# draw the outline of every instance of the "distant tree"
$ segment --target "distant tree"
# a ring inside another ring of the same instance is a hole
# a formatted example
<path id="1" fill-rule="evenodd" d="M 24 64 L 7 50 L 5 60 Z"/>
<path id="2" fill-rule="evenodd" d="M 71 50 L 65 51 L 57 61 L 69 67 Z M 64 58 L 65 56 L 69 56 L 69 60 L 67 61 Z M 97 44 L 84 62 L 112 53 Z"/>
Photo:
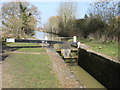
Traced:
<path id="1" fill-rule="evenodd" d="M 84 17 L 85 19 L 89 18 L 86 13 Z"/>
<path id="2" fill-rule="evenodd" d="M 91 5 L 91 9 L 89 9 L 89 13 L 91 13 L 95 16 L 101 18 L 103 21 L 108 22 L 109 19 L 117 15 L 117 13 L 118 1 L 116 0 L 99 0 L 99 1 L 92 4 Z"/>
<path id="3" fill-rule="evenodd" d="M 49 26 L 51 27 L 51 31 L 52 33 L 56 33 L 56 35 L 59 31 L 58 32 L 59 26 L 59 24 L 61 20 L 61 17 L 59 16 L 51 16 L 49 19 Z"/>
<path id="4" fill-rule="evenodd" d="M 117 40 L 119 28 L 119 23 L 118 25 L 119 21 L 119 0 L 99 0 L 99 1 L 92 4 L 91 3 L 91 8 L 89 8 L 89 15 L 91 19 L 93 19 L 91 22 L 91 23 L 89 26 L 90 29 L 96 32 L 96 31 L 99 32 L 97 31 L 101 32 L 102 30 L 102 33 L 103 31 L 102 36 L 104 35 L 107 41 L 108 40 Z M 94 25 L 93 29 L 91 24 L 94 23 L 93 27 Z M 96 20 L 94 18 L 98 19 L 97 20 L 97 23 Z M 103 26 L 103 29 L 101 28 L 100 27 Z M 99 27 L 99 28 L 98 30 L 96 27 Z"/>
<path id="5" fill-rule="evenodd" d="M 73 2 L 62 2 L 59 7 L 58 10 L 58 15 L 62 18 L 63 22 L 66 22 L 71 19 L 75 19 L 76 17 L 76 15 L 77 3 Z"/>
<path id="6" fill-rule="evenodd" d="M 84 35 L 85 31 L 85 26 L 86 28 L 85 23 L 85 19 L 77 19 L 79 20 L 75 20 L 74 29 L 78 36 L 85 37 L 85 33 Z"/>
<path id="7" fill-rule="evenodd" d="M 91 19 L 88 25 L 89 29 L 88 27 L 88 32 L 90 33 L 94 33 L 98 31 L 99 30 L 100 31 L 101 29 L 101 33 L 104 27 L 105 27 L 106 23 L 102 21 L 102 20 L 98 18 L 93 18 L 95 19 Z"/>
<path id="8" fill-rule="evenodd" d="M 120 31 L 120 27 L 119 29 L 120 25 L 119 26 L 120 21 L 120 17 L 117 16 L 112 18 L 109 20 L 108 30 L 107 28 L 106 32 L 107 36 L 110 40 L 114 40 L 118 41 L 118 39 L 119 35 L 118 35 Z"/>
<path id="9" fill-rule="evenodd" d="M 64 36 L 68 35 L 72 30 L 73 32 L 73 24 L 76 18 L 76 16 L 77 10 L 76 12 L 77 7 L 77 3 L 73 2 L 62 2 L 59 7 L 58 10 L 58 16 L 62 17 L 61 18 L 61 21 L 59 27 L 59 31 L 62 36 L 63 33 Z"/>

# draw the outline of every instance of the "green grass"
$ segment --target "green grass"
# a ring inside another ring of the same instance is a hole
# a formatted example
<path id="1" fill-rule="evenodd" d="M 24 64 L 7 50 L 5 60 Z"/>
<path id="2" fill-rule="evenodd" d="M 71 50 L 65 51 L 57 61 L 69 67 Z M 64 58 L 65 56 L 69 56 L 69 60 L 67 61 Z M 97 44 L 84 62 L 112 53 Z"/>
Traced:
<path id="1" fill-rule="evenodd" d="M 11 83 L 15 85 L 13 86 L 17 88 L 23 87 L 21 88 L 57 88 L 58 86 L 58 81 L 55 76 L 51 69 L 51 64 L 48 56 L 46 55 L 36 55 L 28 54 L 30 55 L 26 54 L 10 54 L 10 55 L 6 60 L 8 64 L 9 62 L 9 66 L 6 73 L 8 73 L 14 77 Z"/>
<path id="2" fill-rule="evenodd" d="M 28 52 L 45 52 L 46 50 L 45 49 L 40 47 L 41 48 L 37 48 L 36 47 L 32 48 L 20 48 L 15 51 Z M 36 43 L 10 43 L 6 45 L 12 47 L 16 47 L 29 46 L 40 46 L 40 44 Z"/>
<path id="3" fill-rule="evenodd" d="M 41 46 L 37 43 L 8 43 L 7 46 L 12 46 L 10 47 L 15 46 Z"/>
<path id="4" fill-rule="evenodd" d="M 97 41 L 93 40 L 95 41 L 90 41 L 87 39 L 81 39 L 77 40 L 80 41 L 80 42 L 85 44 L 89 46 L 90 46 L 91 49 L 95 51 L 99 52 L 112 57 L 115 58 L 119 57 L 118 56 L 118 45 L 114 43 L 108 43 L 110 44 L 99 42 L 101 41 Z"/>
<path id="5" fill-rule="evenodd" d="M 24 54 L 20 53 L 12 54 L 14 53 L 9 53 L 9 58 L 8 56 L 5 60 L 5 64 L 8 66 L 5 68 L 5 74 L 12 76 L 11 81 L 10 81 L 6 79 L 5 83 L 6 82 L 9 82 L 10 84 L 10 85 L 6 87 L 14 88 L 58 88 L 59 86 L 59 82 L 56 77 L 53 71 L 52 72 L 52 68 L 49 56 L 46 54 L 38 54 L 40 55 L 36 54 L 37 55 L 33 54 Z M 18 49 L 17 51 L 28 52 L 46 52 L 44 48 L 20 48 L 22 49 Z M 23 44 L 17 43 L 13 43 L 9 45 L 15 46 L 28 45 L 33 46 L 37 44 L 32 44 L 28 43 L 30 44 L 22 43 Z M 11 83 L 14 86 L 12 87 L 11 87 Z M 4 80 L 3 83 L 4 85 Z"/>
<path id="6" fill-rule="evenodd" d="M 15 51 L 27 52 L 43 52 L 47 51 L 43 48 L 21 48 Z"/>

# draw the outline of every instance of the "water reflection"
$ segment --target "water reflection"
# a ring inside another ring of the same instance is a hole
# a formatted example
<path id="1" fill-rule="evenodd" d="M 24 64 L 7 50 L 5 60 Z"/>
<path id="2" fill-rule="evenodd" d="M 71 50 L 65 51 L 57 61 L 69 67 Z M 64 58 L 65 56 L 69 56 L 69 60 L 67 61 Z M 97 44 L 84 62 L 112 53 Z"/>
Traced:
<path id="1" fill-rule="evenodd" d="M 49 33 L 42 32 L 38 31 L 35 31 L 35 36 L 34 37 L 41 40 L 45 40 L 46 36 L 47 38 L 47 40 L 60 41 L 69 41 L 67 40 L 72 39 L 72 37 L 61 37 L 57 35 Z"/>
<path id="2" fill-rule="evenodd" d="M 48 33 L 37 31 L 35 31 L 35 36 L 34 37 L 41 40 L 45 40 L 46 36 L 48 40 L 54 40 L 61 41 L 60 37 L 57 35 L 53 35 L 55 34 Z"/>
<path id="3" fill-rule="evenodd" d="M 42 39 L 40 40 L 44 39 L 44 33 L 43 32 L 35 31 L 35 33 L 34 37 L 38 39 Z"/>

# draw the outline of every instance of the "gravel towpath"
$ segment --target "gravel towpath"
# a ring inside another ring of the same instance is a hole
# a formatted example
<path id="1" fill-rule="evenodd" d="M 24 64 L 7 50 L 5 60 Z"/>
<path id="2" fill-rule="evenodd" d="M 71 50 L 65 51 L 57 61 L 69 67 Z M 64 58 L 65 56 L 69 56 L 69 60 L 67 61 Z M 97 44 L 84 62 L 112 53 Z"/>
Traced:
<path id="1" fill-rule="evenodd" d="M 64 88 L 80 88 L 84 87 L 82 83 L 78 81 L 71 71 L 70 71 L 69 67 L 59 55 L 56 51 L 53 50 L 55 49 L 47 49 L 45 50 L 49 53 L 50 59 L 52 63 L 54 72 L 55 72 L 60 82 L 61 87 Z"/>

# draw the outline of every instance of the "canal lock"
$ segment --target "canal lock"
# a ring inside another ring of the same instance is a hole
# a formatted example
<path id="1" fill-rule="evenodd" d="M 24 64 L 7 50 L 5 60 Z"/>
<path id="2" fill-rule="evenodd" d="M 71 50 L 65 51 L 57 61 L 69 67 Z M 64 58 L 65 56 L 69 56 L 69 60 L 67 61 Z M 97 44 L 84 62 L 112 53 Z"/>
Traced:
<path id="1" fill-rule="evenodd" d="M 79 49 L 77 48 L 69 47 L 71 46 L 67 45 L 68 44 L 60 46 L 63 48 L 56 49 L 56 50 L 63 59 L 70 67 L 70 68 L 75 74 L 79 79 L 79 80 L 83 82 L 87 88 L 105 88 L 105 87 L 109 89 L 110 88 L 117 88 L 119 87 L 120 79 L 120 63 L 112 61 L 112 60 L 106 58 L 95 53 L 93 53 L 84 49 L 80 48 Z"/>
<path id="2" fill-rule="evenodd" d="M 86 88 L 106 88 L 100 83 L 92 76 L 81 67 L 78 65 L 79 54 L 78 50 L 80 49 L 73 47 L 71 47 L 69 43 L 67 43 L 63 45 L 57 44 L 59 45 L 54 45 L 54 47 L 57 53 L 59 54 L 69 67 L 70 69 L 80 82 L 82 82 Z"/>
<path id="3" fill-rule="evenodd" d="M 77 59 L 81 58 L 79 57 L 66 59 L 66 61 L 65 58 L 62 56 L 61 51 L 62 47 L 63 49 L 62 53 L 63 51 L 64 53 L 64 49 L 67 49 L 67 45 L 63 47 L 61 44 L 55 44 L 55 45 L 48 48 L 53 48 L 55 48 L 53 49 L 57 51 L 55 52 L 59 52 L 58 53 L 63 59 L 63 61 L 64 59 L 66 63 L 67 61 L 67 63 L 70 67 L 70 68 L 75 75 L 78 79 L 79 80 L 81 81 L 79 82 L 83 82 L 86 88 L 106 88 L 101 84 L 93 77 L 83 69 L 84 68 L 80 66 L 82 65 L 78 65 L 78 61 L 81 61 Z M 56 35 L 54 35 L 50 33 L 48 33 L 36 31 L 35 34 L 35 38 L 42 40 L 43 40 L 46 35 L 49 39 L 49 40 L 58 39 L 57 37 L 58 37 L 63 40 L 61 40 L 62 41 L 68 41 L 68 40 L 73 38 L 70 37 L 69 39 L 68 37 L 66 38 L 62 38 Z M 70 52 L 69 56 L 71 57 L 75 55 L 79 56 L 81 55 L 77 55 L 78 53 L 77 52 L 78 50 L 74 48 L 75 49 L 72 49 L 68 52 Z M 74 39 L 74 43 L 76 41 L 78 41 Z M 76 38 L 75 36 L 74 38 Z M 62 39 L 66 39 L 64 40 Z"/>
<path id="4" fill-rule="evenodd" d="M 62 48 L 56 49 L 57 53 L 61 56 L 66 63 L 77 63 L 78 59 L 78 49 L 76 48 L 71 47 L 70 44 L 71 43 L 64 43 L 66 44 L 62 44 L 61 47 Z"/>

